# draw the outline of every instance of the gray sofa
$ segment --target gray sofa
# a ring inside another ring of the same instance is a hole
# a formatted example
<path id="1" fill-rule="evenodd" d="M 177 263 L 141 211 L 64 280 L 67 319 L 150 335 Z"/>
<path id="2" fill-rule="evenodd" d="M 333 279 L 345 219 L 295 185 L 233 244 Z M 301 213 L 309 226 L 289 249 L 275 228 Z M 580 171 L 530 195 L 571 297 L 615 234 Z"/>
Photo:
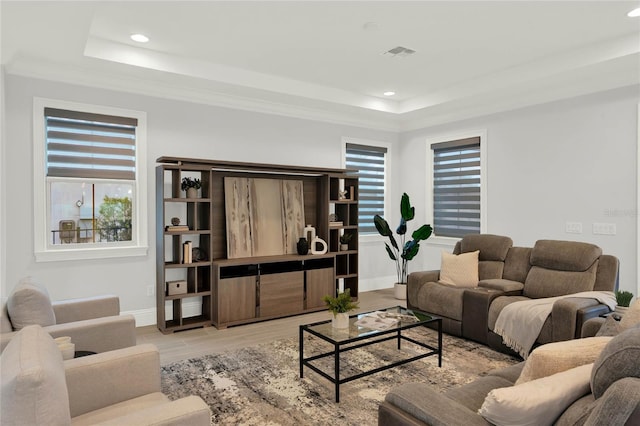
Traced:
<path id="1" fill-rule="evenodd" d="M 640 425 L 640 328 L 640 324 L 619 334 L 607 343 L 595 360 L 593 367 L 586 365 L 591 380 L 585 392 L 574 401 L 569 401 L 567 407 L 560 408 L 558 415 L 552 423 L 559 426 L 576 425 Z M 423 383 L 410 383 L 399 386 L 391 390 L 379 407 L 378 424 L 383 426 L 416 425 L 455 426 L 490 425 L 478 412 L 491 390 L 502 388 L 513 389 L 526 362 L 522 362 L 507 368 L 493 371 L 469 384 L 442 393 L 438 390 Z"/>
<path id="2" fill-rule="evenodd" d="M 466 236 L 456 244 L 453 253 L 458 254 L 479 251 L 478 269 L 480 282 L 476 288 L 455 287 L 438 282 L 440 271 L 424 271 L 411 273 L 408 278 L 407 291 L 407 304 L 409 308 L 437 315 L 443 317 L 443 332 L 483 343 L 497 350 L 512 352 L 494 331 L 497 318 L 502 309 L 515 301 L 561 296 L 588 291 L 613 291 L 617 289 L 619 261 L 615 256 L 602 254 L 601 248 L 589 243 L 551 240 L 538 240 L 533 247 L 514 247 L 511 238 L 504 236 L 482 234 Z M 536 341 L 536 345 L 580 337 L 582 325 L 585 321 L 610 311 L 609 307 L 593 299 L 568 297 L 555 302 L 551 314 L 545 322 Z"/>

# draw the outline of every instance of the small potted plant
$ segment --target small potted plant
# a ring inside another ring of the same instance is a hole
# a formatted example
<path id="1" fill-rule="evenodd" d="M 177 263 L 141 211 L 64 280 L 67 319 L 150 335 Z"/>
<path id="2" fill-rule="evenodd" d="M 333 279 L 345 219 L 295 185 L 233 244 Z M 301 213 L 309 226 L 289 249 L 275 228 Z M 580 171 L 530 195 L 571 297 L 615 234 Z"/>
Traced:
<path id="1" fill-rule="evenodd" d="M 353 236 L 353 234 L 351 233 L 344 233 L 339 237 L 340 245 L 340 249 L 341 251 L 345 251 L 349 250 L 349 243 Z"/>
<path id="2" fill-rule="evenodd" d="M 337 297 L 333 297 L 327 294 L 323 299 L 329 311 L 333 313 L 332 324 L 333 328 L 343 329 L 349 327 L 349 319 L 348 312 L 358 308 L 358 304 L 353 302 L 350 295 L 350 289 L 347 288 L 343 293 L 338 292 Z"/>
<path id="3" fill-rule="evenodd" d="M 615 293 L 617 305 L 614 311 L 621 316 L 625 314 L 628 309 L 633 298 L 633 293 L 626 291 L 616 291 Z"/>
<path id="4" fill-rule="evenodd" d="M 187 198 L 197 198 L 197 190 L 201 188 L 201 183 L 200 179 L 196 178 L 187 177 L 183 177 L 181 184 L 181 189 L 186 192 Z"/>

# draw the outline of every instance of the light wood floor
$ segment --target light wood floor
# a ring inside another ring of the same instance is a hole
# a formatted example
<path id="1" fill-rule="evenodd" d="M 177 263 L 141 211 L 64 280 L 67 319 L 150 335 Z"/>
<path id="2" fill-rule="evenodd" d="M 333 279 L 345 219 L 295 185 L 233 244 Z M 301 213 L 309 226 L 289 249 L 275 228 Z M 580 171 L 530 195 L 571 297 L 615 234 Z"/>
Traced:
<path id="1" fill-rule="evenodd" d="M 137 327 L 137 343 L 151 343 L 157 346 L 160 352 L 161 364 L 164 364 L 214 353 L 219 353 L 280 339 L 298 337 L 298 325 L 329 319 L 329 314 L 327 310 L 314 313 L 227 328 L 219 330 L 214 327 L 201 328 L 164 335 L 154 326 Z M 367 292 L 361 292 L 358 299 L 359 309 L 352 313 L 364 312 L 398 305 L 406 306 L 405 301 L 396 300 L 393 296 L 393 289 L 387 289 Z"/>

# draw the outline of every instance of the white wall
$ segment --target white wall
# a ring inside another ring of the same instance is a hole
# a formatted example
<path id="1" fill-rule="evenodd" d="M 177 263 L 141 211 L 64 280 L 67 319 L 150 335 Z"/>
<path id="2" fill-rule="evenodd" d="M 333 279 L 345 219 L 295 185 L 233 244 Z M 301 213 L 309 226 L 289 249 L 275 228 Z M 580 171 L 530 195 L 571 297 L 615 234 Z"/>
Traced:
<path id="1" fill-rule="evenodd" d="M 517 246 L 531 246 L 539 239 L 560 239 L 590 242 L 601 246 L 605 253 L 617 256 L 620 260 L 620 288 L 640 294 L 637 273 L 638 258 L 637 245 L 637 183 L 638 109 L 638 87 L 611 91 L 411 132 L 402 135 L 400 147 L 401 190 L 411 193 L 420 221 L 424 221 L 426 201 L 425 182 L 428 178 L 425 171 L 427 154 L 426 139 L 440 134 L 479 129 L 487 129 L 488 153 L 488 174 L 487 178 L 488 220 L 486 232 L 511 236 Z M 413 262 L 411 270 L 438 269 L 442 247 L 426 247 Z M 614 223 L 618 229 L 615 236 L 592 234 L 592 223 Z M 565 233 L 566 221 L 582 223 L 583 234 Z"/>
<path id="2" fill-rule="evenodd" d="M 398 134 L 318 122 L 175 101 L 7 75 L 6 80 L 6 130 L 7 142 L 2 166 L 9 183 L 20 183 L 6 187 L 6 238 L 3 242 L 7 257 L 6 283 L 1 290 L 5 295 L 22 276 L 31 275 L 47 286 L 53 300 L 109 293 L 117 294 L 121 299 L 121 310 L 126 311 L 140 311 L 155 308 L 155 298 L 146 295 L 146 286 L 155 285 L 155 195 L 153 187 L 155 180 L 155 160 L 161 156 L 173 156 L 324 167 L 341 167 L 342 137 L 346 136 L 392 142 L 397 142 Z M 33 215 L 32 104 L 34 96 L 147 111 L 148 120 L 148 181 L 151 187 L 148 193 L 149 219 L 149 254 L 144 257 L 65 262 L 36 263 L 33 254 Z M 360 291 L 368 289 L 368 281 L 382 272 L 368 268 L 372 265 L 380 264 L 384 254 L 380 247 L 364 247 L 359 259 L 368 259 L 360 266 L 361 278 Z M 393 274 L 392 263 L 388 262 L 386 275 Z"/>

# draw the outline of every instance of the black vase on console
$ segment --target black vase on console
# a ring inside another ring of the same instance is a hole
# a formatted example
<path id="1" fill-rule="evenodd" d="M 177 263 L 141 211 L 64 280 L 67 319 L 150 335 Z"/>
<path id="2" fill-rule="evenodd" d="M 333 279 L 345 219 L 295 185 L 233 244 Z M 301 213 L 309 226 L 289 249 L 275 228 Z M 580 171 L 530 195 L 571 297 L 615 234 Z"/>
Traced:
<path id="1" fill-rule="evenodd" d="M 306 238 L 302 237 L 297 243 L 297 253 L 300 255 L 304 255 L 308 254 L 309 248 L 309 244 Z"/>

